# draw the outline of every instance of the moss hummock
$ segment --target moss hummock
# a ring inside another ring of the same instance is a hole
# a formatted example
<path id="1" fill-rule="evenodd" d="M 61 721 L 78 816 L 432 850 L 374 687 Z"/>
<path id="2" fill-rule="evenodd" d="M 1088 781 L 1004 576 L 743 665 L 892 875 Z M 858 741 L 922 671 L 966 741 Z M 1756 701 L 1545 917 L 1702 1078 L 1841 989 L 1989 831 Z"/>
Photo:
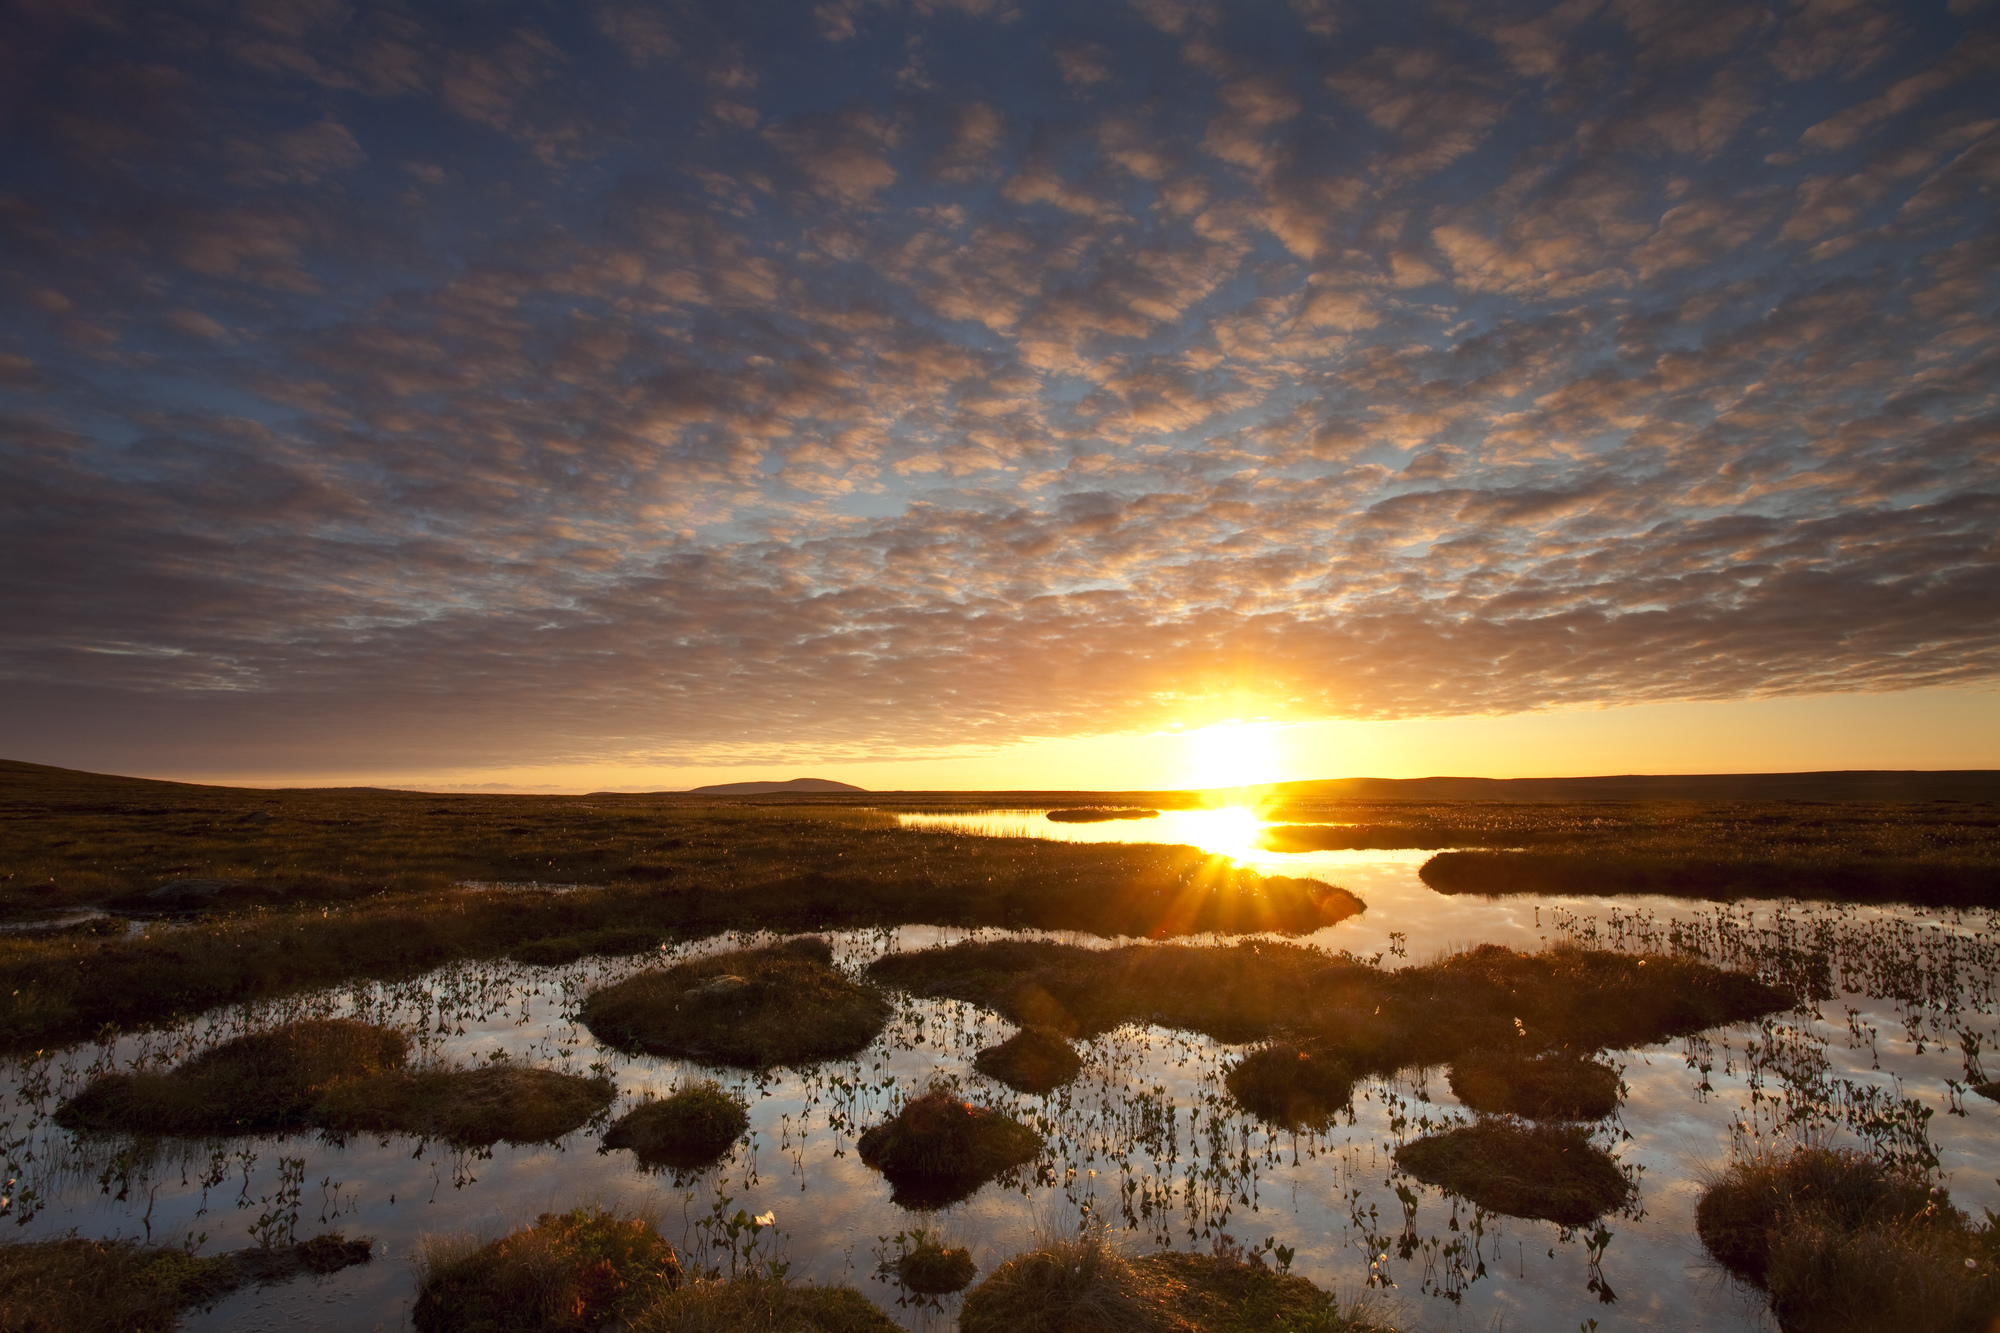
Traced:
<path id="1" fill-rule="evenodd" d="M 862 1133 L 857 1146 L 862 1162 L 881 1171 L 891 1183 L 896 1201 L 912 1207 L 936 1207 L 963 1198 L 997 1175 L 1035 1159 L 1043 1142 L 1033 1130 L 994 1110 L 963 1101 L 949 1088 L 936 1085 L 909 1102 L 891 1119 Z"/>
<path id="2" fill-rule="evenodd" d="M 1062 1035 L 1048 1028 L 1029 1026 L 1002 1042 L 979 1052 L 974 1061 L 975 1069 L 1019 1091 L 1037 1094 L 1048 1092 L 1071 1081 L 1081 1070 L 1082 1060 Z"/>
<path id="3" fill-rule="evenodd" d="M 876 988 L 856 983 L 830 966 L 831 950 L 823 939 L 804 937 L 767 947 L 723 953 L 640 974 L 592 993 L 583 1004 L 582 1020 L 599 1039 L 621 1050 L 677 1056 L 750 1068 L 805 1064 L 850 1055 L 864 1049 L 885 1026 L 892 1007 Z"/>
<path id="4" fill-rule="evenodd" d="M 642 1166 L 691 1170 L 711 1165 L 726 1155 L 749 1125 L 746 1106 L 711 1079 L 683 1084 L 666 1097 L 640 1105 L 612 1124 L 602 1140 L 608 1149 L 632 1149 Z"/>
<path id="5" fill-rule="evenodd" d="M 1325 1126 L 1337 1112 L 1351 1104 L 1354 1077 L 1346 1065 L 1331 1056 L 1315 1055 L 1289 1042 L 1278 1041 L 1250 1051 L 1226 1072 L 1225 1085 L 1237 1102 L 1266 1121 L 1286 1129 L 1317 1129 Z"/>
<path id="6" fill-rule="evenodd" d="M 425 1247 L 412 1322 L 419 1333 L 574 1333 L 622 1324 L 683 1284 L 682 1266 L 676 1253 L 648 1220 L 594 1207 L 581 1207 L 565 1213 L 543 1213 L 533 1225 L 481 1246 L 464 1240 L 431 1240 Z"/>
<path id="7" fill-rule="evenodd" d="M 1597 1120 L 1615 1113 L 1621 1088 L 1618 1071 L 1601 1062 L 1565 1051 L 1524 1054 L 1504 1049 L 1468 1052 L 1453 1062 L 1448 1080 L 1452 1091 L 1467 1107 L 1483 1113 L 1508 1114 L 1534 1119 Z"/>
<path id="8" fill-rule="evenodd" d="M 1517 1217 L 1545 1219 L 1566 1226 L 1580 1226 L 1624 1204 L 1632 1195 L 1632 1186 L 1613 1158 L 1591 1141 L 1588 1131 L 1575 1125 L 1522 1125 L 1508 1120 L 1490 1119 L 1414 1140 L 1395 1151 L 1396 1165 L 1416 1178 L 1454 1192 L 1491 1211 Z"/>

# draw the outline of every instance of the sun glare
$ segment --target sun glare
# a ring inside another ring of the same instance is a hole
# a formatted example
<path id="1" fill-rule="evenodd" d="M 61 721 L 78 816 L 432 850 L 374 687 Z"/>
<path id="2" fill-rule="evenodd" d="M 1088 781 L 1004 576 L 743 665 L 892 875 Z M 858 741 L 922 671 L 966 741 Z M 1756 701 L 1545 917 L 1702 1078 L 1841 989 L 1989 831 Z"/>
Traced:
<path id="1" fill-rule="evenodd" d="M 1238 787 L 1273 781 L 1276 777 L 1277 759 L 1271 728 L 1265 725 L 1232 723 L 1216 725 L 1187 733 L 1188 755 L 1187 785 L 1205 789 Z"/>

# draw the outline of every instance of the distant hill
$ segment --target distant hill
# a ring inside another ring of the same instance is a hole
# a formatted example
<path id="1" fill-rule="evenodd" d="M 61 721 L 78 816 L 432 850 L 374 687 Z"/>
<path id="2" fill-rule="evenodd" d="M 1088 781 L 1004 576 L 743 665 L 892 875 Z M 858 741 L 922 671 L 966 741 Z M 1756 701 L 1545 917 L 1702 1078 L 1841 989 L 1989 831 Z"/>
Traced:
<path id="1" fill-rule="evenodd" d="M 1372 800 L 1631 801 L 1635 800 L 1897 802 L 1937 800 L 1993 801 L 2000 798 L 2000 770 L 1848 770 L 1799 773 L 1687 775 L 1626 775 L 1591 777 L 1498 779 L 1462 777 L 1407 779 L 1357 778 L 1279 783 L 1264 790 L 1295 798 Z"/>
<path id="2" fill-rule="evenodd" d="M 813 778 L 800 778 L 782 782 L 758 781 L 711 785 L 692 789 L 691 794 L 716 795 L 750 795 L 796 793 L 864 793 L 866 789 L 830 780 Z"/>

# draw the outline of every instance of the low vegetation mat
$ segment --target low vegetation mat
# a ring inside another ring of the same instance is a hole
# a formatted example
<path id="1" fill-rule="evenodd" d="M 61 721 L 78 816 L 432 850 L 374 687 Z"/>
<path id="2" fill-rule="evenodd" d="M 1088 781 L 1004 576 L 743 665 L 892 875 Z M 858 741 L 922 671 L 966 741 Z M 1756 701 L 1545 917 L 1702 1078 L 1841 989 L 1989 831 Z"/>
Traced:
<path id="1" fill-rule="evenodd" d="M 1527 1055 L 1504 1049 L 1466 1052 L 1453 1062 L 1448 1081 L 1453 1092 L 1468 1108 L 1485 1113 L 1509 1114 L 1533 1119 L 1596 1120 L 1616 1112 L 1621 1086 L 1618 1071 L 1600 1061 L 1566 1051 L 1553 1051 Z"/>
<path id="2" fill-rule="evenodd" d="M 1287 1129 L 1314 1129 L 1324 1127 L 1336 1113 L 1351 1104 L 1354 1077 L 1346 1065 L 1329 1055 L 1316 1056 L 1290 1042 L 1277 1041 L 1252 1050 L 1228 1069 L 1224 1085 L 1240 1105 L 1268 1122 Z"/>
<path id="3" fill-rule="evenodd" d="M 1558 851 L 1461 850 L 1440 852 L 1419 868 L 1422 881 L 1439 893 L 1566 895 L 1653 894 L 1723 901 L 1785 897 L 1868 903 L 1888 902 L 1971 907 L 2000 905 L 2000 864 L 1940 862 L 1931 859 L 1763 856 L 1729 860 L 1694 853 L 1629 852 L 1587 845 Z"/>
<path id="4" fill-rule="evenodd" d="M 1156 809 L 1135 807 L 1067 807 L 1048 810 L 1046 817 L 1051 822 L 1086 823 L 1157 818 L 1160 812 Z"/>
<path id="5" fill-rule="evenodd" d="M 745 1105 L 711 1079 L 682 1084 L 664 1098 L 642 1104 L 613 1123 L 602 1140 L 607 1148 L 632 1150 L 642 1166 L 696 1169 L 711 1165 L 726 1155 L 750 1124 Z"/>
<path id="6" fill-rule="evenodd" d="M 823 939 L 803 937 L 767 947 L 727 952 L 639 974 L 589 994 L 582 1008 L 582 1020 L 599 1039 L 621 1050 L 676 1056 L 750 1068 L 805 1064 L 850 1055 L 865 1048 L 886 1024 L 892 1006 L 875 987 L 857 983 L 830 966 L 831 950 Z"/>
<path id="7" fill-rule="evenodd" d="M 56 1122 L 75 1131 L 153 1136 L 215 1136 L 318 1128 L 332 1132 L 408 1132 L 473 1146 L 551 1141 L 581 1126 L 608 1106 L 615 1091 L 610 1081 L 500 1062 L 472 1068 L 406 1068 L 407 1038 L 392 1030 L 351 1020 L 307 1020 L 226 1041 L 168 1071 L 102 1075 L 57 1109 Z"/>
<path id="8" fill-rule="evenodd" d="M 853 1288 L 788 1281 L 766 1275 L 688 1281 L 644 1309 L 629 1325 L 630 1333 L 900 1333 L 900 1325 Z"/>
<path id="9" fill-rule="evenodd" d="M 306 1273 L 328 1273 L 370 1259 L 374 1243 L 368 1239 L 347 1240 L 341 1233 L 329 1233 L 298 1244 L 255 1248 L 200 1258 L 178 1248 L 145 1246 L 136 1242 L 75 1239 L 0 1244 L 0 1328 L 10 1333 L 167 1333 L 187 1310 L 203 1308 L 244 1285 L 282 1282 Z"/>
<path id="10" fill-rule="evenodd" d="M 1983 1333 L 2000 1319 L 2000 1232 L 1991 1213 L 1977 1226 L 1924 1176 L 1851 1150 L 1803 1146 L 1791 1153 L 1739 1160 L 1708 1188 L 1696 1207 L 1697 1231 L 1710 1253 L 1737 1277 L 1767 1290 L 1780 1325 L 1794 1333 L 1938 1330 L 1942 1333 Z"/>
<path id="11" fill-rule="evenodd" d="M 658 947 L 667 941 L 669 933 L 658 928 L 641 926 L 614 926 L 528 941 L 514 948 L 509 955 L 516 961 L 536 965 L 562 965 L 586 956 L 621 956 L 645 952 Z"/>
<path id="12" fill-rule="evenodd" d="M 1677 956 L 1636 955 L 1563 945 L 1529 954 L 1490 944 L 1423 966 L 1391 971 L 1289 942 L 1253 941 L 1211 946 L 1152 944 L 1103 949 L 1028 939 L 998 939 L 886 955 L 869 966 L 872 977 L 913 993 L 974 1001 L 1024 1025 L 1041 1025 L 1068 1035 L 1096 1035 L 1128 1022 L 1153 1023 L 1237 1043 L 1283 1037 L 1316 1059 L 1331 1058 L 1360 1073 L 1450 1061 L 1466 1050 L 1516 1043 L 1534 1051 L 1570 1046 L 1583 1050 L 1644 1044 L 1789 1007 L 1793 997 L 1745 975 Z"/>
<path id="13" fill-rule="evenodd" d="M 1049 1028 L 1028 1026 L 1004 1041 L 980 1051 L 974 1061 L 975 1069 L 1019 1091 L 1036 1094 L 1046 1093 L 1071 1081 L 1081 1071 L 1082 1061 L 1067 1039 Z"/>
<path id="14" fill-rule="evenodd" d="M 906 1103 L 895 1116 L 861 1134 L 857 1146 L 862 1162 L 881 1171 L 894 1188 L 896 1201 L 912 1207 L 940 1206 L 969 1194 L 990 1178 L 1034 1160 L 1043 1146 L 1041 1137 L 1031 1129 L 990 1108 L 963 1101 L 951 1087 L 935 1086 Z"/>
<path id="15" fill-rule="evenodd" d="M 403 1069 L 409 1042 L 401 1032 L 353 1020 L 304 1020 L 226 1041 L 185 1061 L 170 1071 L 113 1074 L 99 1077 L 58 1109 L 57 1122 L 72 1130 L 163 1135 L 217 1135 L 302 1128 L 313 1125 L 320 1100 L 340 1082 L 381 1076 Z"/>
<path id="16" fill-rule="evenodd" d="M 1224 1236 L 1210 1255 L 1167 1251 L 1137 1258 L 1126 1255 L 1105 1233 L 1093 1229 L 1077 1236 L 1052 1238 L 1004 1262 L 966 1296 L 959 1321 L 962 1333 L 1228 1333 L 1368 1333 L 1370 1326 L 1338 1308 L 1333 1298 L 1303 1278 L 1277 1273 Z"/>
<path id="17" fill-rule="evenodd" d="M 1490 1211 L 1516 1217 L 1545 1219 L 1566 1226 L 1580 1226 L 1624 1204 L 1632 1194 L 1632 1185 L 1611 1156 L 1592 1141 L 1587 1130 L 1573 1125 L 1524 1125 L 1503 1119 L 1489 1119 L 1412 1141 L 1396 1150 L 1396 1165 L 1418 1179 L 1453 1192 Z"/>
<path id="18" fill-rule="evenodd" d="M 463 1238 L 427 1239 L 421 1258 L 418 1295 L 410 1316 L 418 1333 L 570 1333 L 621 1325 L 684 1283 L 679 1257 L 649 1220 L 591 1206 L 541 1215 L 533 1225 L 484 1245 Z"/>

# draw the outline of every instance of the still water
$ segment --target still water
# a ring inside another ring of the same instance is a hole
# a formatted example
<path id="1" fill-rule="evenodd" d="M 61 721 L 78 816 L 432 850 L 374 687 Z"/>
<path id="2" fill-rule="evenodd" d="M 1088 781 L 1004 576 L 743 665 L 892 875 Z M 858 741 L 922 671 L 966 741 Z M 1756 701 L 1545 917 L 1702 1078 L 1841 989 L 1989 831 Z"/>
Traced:
<path id="1" fill-rule="evenodd" d="M 1352 889 L 1368 910 L 1309 939 L 1392 968 L 1484 941 L 1531 949 L 1562 938 L 1615 949 L 1684 947 L 1730 965 L 1779 969 L 1810 952 L 1829 963 L 1838 994 L 1810 1010 L 1613 1055 L 1628 1091 L 1599 1136 L 1641 1187 L 1635 1204 L 1582 1231 L 1489 1215 L 1392 1169 L 1394 1145 L 1466 1116 L 1437 1069 L 1358 1084 L 1351 1114 L 1319 1136 L 1272 1131 L 1230 1104 L 1221 1077 L 1241 1048 L 1159 1028 L 1126 1027 L 1085 1045 L 1085 1074 L 1048 1096 L 1021 1096 L 971 1070 L 973 1054 L 1012 1032 L 1008 1022 L 958 1001 L 906 999 L 877 1043 L 856 1059 L 760 1076 L 602 1050 L 574 1016 L 585 993 L 642 967 L 754 941 L 739 935 L 638 957 L 538 968 L 501 961 L 453 966 L 401 985 L 361 984 L 288 1001 L 215 1011 L 179 1028 L 9 1063 L 0 1096 L 0 1142 L 21 1171 L 0 1214 L 22 1240 L 68 1234 L 147 1237 L 213 1252 L 254 1243 L 257 1229 L 295 1225 L 300 1238 L 334 1227 L 377 1239 L 375 1262 L 331 1277 L 238 1294 L 183 1325 L 201 1331 L 402 1329 L 415 1288 L 412 1261 L 425 1234 L 501 1235 L 545 1211 L 593 1201 L 649 1211 L 695 1259 L 714 1258 L 705 1247 L 717 1209 L 777 1213 L 764 1253 L 800 1276 L 853 1283 L 913 1330 L 952 1328 L 957 1298 L 923 1302 L 876 1275 L 897 1234 L 917 1226 L 970 1246 L 982 1273 L 1044 1232 L 1103 1221 L 1137 1247 L 1209 1248 L 1217 1234 L 1295 1247 L 1294 1271 L 1343 1294 L 1368 1293 L 1381 1320 L 1428 1329 L 1774 1329 L 1760 1299 L 1705 1260 L 1692 1226 L 1701 1181 L 1741 1147 L 1811 1136 L 1913 1156 L 1933 1155 L 1960 1207 L 2000 1207 L 2000 1107 L 1963 1090 L 1971 1044 L 1997 1049 L 2000 914 L 1781 903 L 1725 906 L 1662 898 L 1456 899 L 1431 893 L 1415 873 L 1428 852 L 1256 852 L 1256 816 L 1244 811 L 1169 812 L 1149 821 L 1052 825 L 1036 811 L 899 818 L 976 835 L 1188 842 L 1278 873 L 1316 876 Z M 404 1027 L 427 1056 L 468 1062 L 502 1058 L 615 1077 L 622 1095 L 611 1116 L 685 1076 L 714 1074 L 751 1104 L 752 1131 L 721 1166 L 690 1177 L 640 1172 L 629 1153 L 600 1148 L 601 1124 L 551 1146 L 466 1153 L 400 1136 L 332 1144 L 315 1135 L 235 1140 L 143 1152 L 128 1144 L 75 1141 L 45 1117 L 96 1070 L 173 1058 L 236 1033 L 308 1014 L 350 1015 Z M 904 1211 L 854 1153 L 855 1137 L 936 1076 L 1038 1128 L 1048 1148 L 1036 1165 L 937 1214 Z M 834 935 L 840 965 L 994 932 L 914 928 Z"/>

